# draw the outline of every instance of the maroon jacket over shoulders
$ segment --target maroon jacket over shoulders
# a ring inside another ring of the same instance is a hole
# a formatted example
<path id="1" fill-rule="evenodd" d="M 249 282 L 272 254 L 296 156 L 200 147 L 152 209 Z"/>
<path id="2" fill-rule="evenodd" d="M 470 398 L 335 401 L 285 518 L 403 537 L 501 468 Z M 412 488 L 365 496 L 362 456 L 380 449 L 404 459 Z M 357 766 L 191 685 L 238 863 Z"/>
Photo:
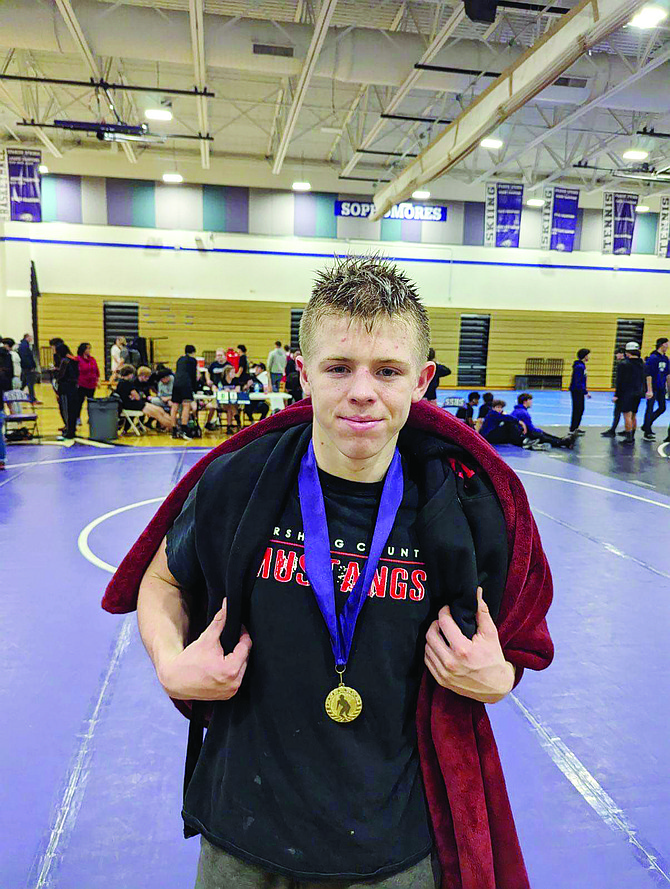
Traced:
<path id="1" fill-rule="evenodd" d="M 438 686 L 426 670 L 422 683 L 417 708 L 417 736 L 424 783 L 442 874 L 442 889 L 530 889 L 513 819 L 497 749 L 484 705 Z M 548 667 L 553 657 L 553 647 L 545 619 L 552 597 L 551 575 L 524 488 L 514 472 L 481 436 L 443 410 L 424 401 L 412 405 L 407 425 L 448 440 L 468 453 L 472 466 L 489 476 L 502 508 L 507 528 L 509 563 L 507 581 L 497 625 L 505 658 L 516 666 L 517 684 L 525 668 L 540 670 Z M 136 609 L 140 582 L 160 543 L 180 511 L 187 496 L 211 461 L 220 455 L 237 450 L 265 433 L 312 421 L 311 401 L 305 400 L 237 434 L 204 456 L 172 491 L 120 565 L 107 588 L 101 606 L 111 613 L 127 613 Z M 181 712 L 189 712 L 179 701 Z"/>

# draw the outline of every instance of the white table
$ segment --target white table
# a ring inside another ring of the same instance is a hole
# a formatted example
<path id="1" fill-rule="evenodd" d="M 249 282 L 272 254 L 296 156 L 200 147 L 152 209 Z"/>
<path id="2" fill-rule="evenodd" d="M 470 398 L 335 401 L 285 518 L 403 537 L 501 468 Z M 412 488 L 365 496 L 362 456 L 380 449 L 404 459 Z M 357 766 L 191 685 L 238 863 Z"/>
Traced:
<path id="1" fill-rule="evenodd" d="M 275 412 L 282 409 L 287 401 L 291 399 L 291 395 L 286 392 L 270 392 L 266 393 L 256 392 L 248 392 L 249 401 L 260 401 L 265 400 L 269 402 L 271 412 Z M 216 403 L 243 406 L 247 402 L 233 400 L 226 402 L 217 400 L 217 392 L 210 395 L 203 393 L 196 393 L 194 397 L 197 402 L 202 403 L 202 407 L 214 407 Z M 235 395 L 240 394 L 230 390 L 219 390 L 231 395 Z"/>

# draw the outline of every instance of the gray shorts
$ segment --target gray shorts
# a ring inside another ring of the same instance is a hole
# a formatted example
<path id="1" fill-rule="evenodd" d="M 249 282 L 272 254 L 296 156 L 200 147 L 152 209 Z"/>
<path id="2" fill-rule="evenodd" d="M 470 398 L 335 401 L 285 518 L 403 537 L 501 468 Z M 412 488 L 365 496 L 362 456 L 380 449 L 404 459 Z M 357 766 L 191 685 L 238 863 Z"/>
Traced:
<path id="1" fill-rule="evenodd" d="M 327 881 L 323 882 L 303 881 L 271 873 L 255 865 L 247 863 L 230 855 L 201 836 L 201 852 L 195 889 L 371 889 L 436 889 L 439 885 L 438 868 L 434 866 L 430 855 L 407 870 L 391 876 L 361 882 L 339 881 Z"/>

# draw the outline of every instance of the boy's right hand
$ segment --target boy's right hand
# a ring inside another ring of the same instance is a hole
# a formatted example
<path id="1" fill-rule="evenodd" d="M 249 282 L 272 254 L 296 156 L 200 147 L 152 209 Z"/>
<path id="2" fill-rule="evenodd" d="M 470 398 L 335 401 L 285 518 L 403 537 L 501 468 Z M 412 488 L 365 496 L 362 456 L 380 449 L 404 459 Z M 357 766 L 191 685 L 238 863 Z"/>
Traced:
<path id="1" fill-rule="evenodd" d="M 171 698 L 178 700 L 202 700 L 206 701 L 227 700 L 233 697 L 240 687 L 247 665 L 252 642 L 247 631 L 243 626 L 239 641 L 231 653 L 225 656 L 219 639 L 226 622 L 228 600 L 224 599 L 221 609 L 200 636 L 178 654 L 161 663 L 157 672 L 160 683 Z"/>

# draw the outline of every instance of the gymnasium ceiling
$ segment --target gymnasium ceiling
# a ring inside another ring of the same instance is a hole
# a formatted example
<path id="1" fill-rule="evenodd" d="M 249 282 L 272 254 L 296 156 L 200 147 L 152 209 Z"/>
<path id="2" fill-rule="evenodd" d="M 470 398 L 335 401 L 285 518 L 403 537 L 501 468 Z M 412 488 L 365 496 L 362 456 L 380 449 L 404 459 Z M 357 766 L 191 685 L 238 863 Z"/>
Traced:
<path id="1" fill-rule="evenodd" d="M 562 20 L 575 0 L 558 0 L 553 4 L 503 0 L 492 24 L 470 22 L 459 0 L 260 0 L 4 0 L 0 4 L 0 72 L 11 77 L 0 79 L 0 145 L 39 147 L 51 172 L 152 179 L 177 168 L 187 181 L 287 188 L 297 179 L 310 181 L 314 189 L 371 195 L 396 177 L 511 64 Z M 524 181 L 529 197 L 548 182 L 581 186 L 583 206 L 600 206 L 602 188 L 614 185 L 649 196 L 669 192 L 670 182 L 622 179 L 624 172 L 640 166 L 622 158 L 625 150 L 641 147 L 649 153 L 646 163 L 658 171 L 670 169 L 670 140 L 638 134 L 644 129 L 670 134 L 670 16 L 660 27 L 644 30 L 627 26 L 615 30 L 488 133 L 503 140 L 501 149 L 476 148 L 428 186 L 433 196 L 481 200 L 487 180 Z M 54 120 L 143 124 L 145 108 L 170 107 L 173 121 L 149 123 L 157 141 L 100 141 L 93 133 L 54 128 Z M 141 86 L 150 91 L 102 90 L 85 85 L 48 83 L 49 79 Z M 167 94 L 162 89 L 193 91 L 195 86 L 215 96 Z M 448 71 L 414 68 L 422 58 Z M 22 126 L 23 120 L 52 126 Z"/>

